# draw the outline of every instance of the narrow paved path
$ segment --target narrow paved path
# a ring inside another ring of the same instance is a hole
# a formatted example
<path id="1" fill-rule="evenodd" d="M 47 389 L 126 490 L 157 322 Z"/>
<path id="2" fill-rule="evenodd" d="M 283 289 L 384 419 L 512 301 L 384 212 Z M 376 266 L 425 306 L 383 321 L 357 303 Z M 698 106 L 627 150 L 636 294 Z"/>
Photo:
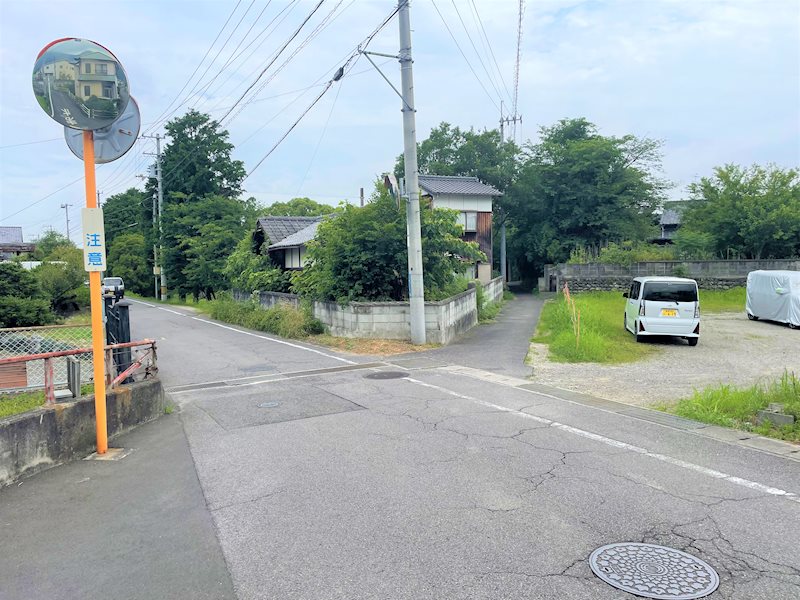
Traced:
<path id="1" fill-rule="evenodd" d="M 524 362 L 528 352 L 531 338 L 534 332 L 545 296 L 535 295 L 528 293 L 518 293 L 513 300 L 507 302 L 495 322 L 479 325 L 451 344 L 422 355 L 452 363 L 520 377 L 527 377 L 532 371 Z"/>

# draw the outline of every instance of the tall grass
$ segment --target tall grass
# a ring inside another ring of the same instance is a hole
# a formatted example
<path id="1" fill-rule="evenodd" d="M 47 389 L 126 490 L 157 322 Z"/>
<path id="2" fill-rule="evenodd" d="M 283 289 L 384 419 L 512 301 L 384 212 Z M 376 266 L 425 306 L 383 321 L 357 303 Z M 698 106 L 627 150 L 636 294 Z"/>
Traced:
<path id="1" fill-rule="evenodd" d="M 699 290 L 701 313 L 744 312 L 745 308 L 746 292 L 746 287 L 738 287 L 725 290 Z"/>
<path id="2" fill-rule="evenodd" d="M 650 346 L 636 343 L 633 336 L 623 328 L 625 301 L 620 292 L 592 292 L 571 295 L 574 306 L 561 294 L 544 305 L 533 341 L 548 344 L 551 359 L 558 362 L 579 362 L 616 363 L 633 362 L 653 353 L 656 349 Z M 580 313 L 579 338 L 577 334 L 577 317 Z"/>
<path id="3" fill-rule="evenodd" d="M 318 320 L 313 318 L 308 310 L 296 308 L 287 303 L 280 303 L 268 309 L 263 308 L 254 302 L 237 302 L 226 296 L 221 297 L 207 303 L 209 315 L 214 319 L 261 331 L 272 333 L 282 337 L 297 339 L 324 332 L 324 328 Z"/>
<path id="4" fill-rule="evenodd" d="M 745 388 L 740 388 L 729 385 L 721 385 L 697 391 L 690 397 L 682 399 L 675 405 L 670 407 L 657 407 L 684 417 L 708 423 L 752 431 L 787 440 L 800 441 L 800 379 L 792 372 L 785 372 L 779 379 Z M 795 416 L 794 425 L 777 428 L 770 424 L 756 425 L 756 413 L 766 408 L 770 403 L 784 403 L 784 412 Z"/>

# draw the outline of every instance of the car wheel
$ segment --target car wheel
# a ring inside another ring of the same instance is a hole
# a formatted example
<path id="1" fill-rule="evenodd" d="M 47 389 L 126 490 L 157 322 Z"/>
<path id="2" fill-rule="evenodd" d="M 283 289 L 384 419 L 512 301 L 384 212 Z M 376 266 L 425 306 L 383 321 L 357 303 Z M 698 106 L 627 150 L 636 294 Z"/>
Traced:
<path id="1" fill-rule="evenodd" d="M 758 320 L 758 317 L 757 317 L 753 315 L 748 312 L 747 314 L 747 318 L 750 320 Z"/>
<path id="2" fill-rule="evenodd" d="M 694 338 L 689 338 L 687 339 L 689 346 L 697 346 L 699 339 L 698 337 L 692 337 Z"/>

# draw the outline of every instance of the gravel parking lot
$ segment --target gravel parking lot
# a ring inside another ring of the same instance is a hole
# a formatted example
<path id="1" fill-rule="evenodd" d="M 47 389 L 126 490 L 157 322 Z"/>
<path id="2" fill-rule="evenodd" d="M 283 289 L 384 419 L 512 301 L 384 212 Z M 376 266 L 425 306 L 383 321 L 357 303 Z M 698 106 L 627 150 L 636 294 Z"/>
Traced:
<path id="1" fill-rule="evenodd" d="M 659 346 L 660 351 L 640 362 L 621 365 L 582 364 L 569 364 L 552 362 L 547 359 L 547 346 L 532 342 L 529 361 L 533 368 L 533 380 L 540 383 L 585 393 L 602 398 L 643 406 L 665 401 L 674 401 L 691 394 L 693 390 L 716 384 L 751 385 L 757 381 L 779 377 L 786 369 L 800 374 L 800 330 L 792 330 L 786 325 L 760 321 L 749 321 L 743 313 L 725 313 L 702 316 L 700 341 L 697 347 L 689 347 L 684 340 L 666 338 L 646 343 Z"/>

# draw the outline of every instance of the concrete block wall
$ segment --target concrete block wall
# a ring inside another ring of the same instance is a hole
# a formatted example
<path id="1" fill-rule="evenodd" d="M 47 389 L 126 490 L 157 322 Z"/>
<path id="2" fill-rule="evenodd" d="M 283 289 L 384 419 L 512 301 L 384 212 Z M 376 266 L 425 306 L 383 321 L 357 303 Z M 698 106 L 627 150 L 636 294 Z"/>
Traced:
<path id="1" fill-rule="evenodd" d="M 494 302 L 502 298 L 504 287 L 502 277 L 498 277 L 491 280 L 484 285 L 484 293 L 487 301 Z"/>
<path id="2" fill-rule="evenodd" d="M 284 293 L 263 291 L 264 292 L 253 292 L 253 294 L 239 290 L 233 289 L 232 294 L 234 300 L 242 302 L 247 302 L 257 297 L 259 303 L 263 308 L 268 309 L 280 303 L 286 303 L 290 304 L 296 308 L 299 308 L 300 302 L 299 297 L 295 294 Z"/>

